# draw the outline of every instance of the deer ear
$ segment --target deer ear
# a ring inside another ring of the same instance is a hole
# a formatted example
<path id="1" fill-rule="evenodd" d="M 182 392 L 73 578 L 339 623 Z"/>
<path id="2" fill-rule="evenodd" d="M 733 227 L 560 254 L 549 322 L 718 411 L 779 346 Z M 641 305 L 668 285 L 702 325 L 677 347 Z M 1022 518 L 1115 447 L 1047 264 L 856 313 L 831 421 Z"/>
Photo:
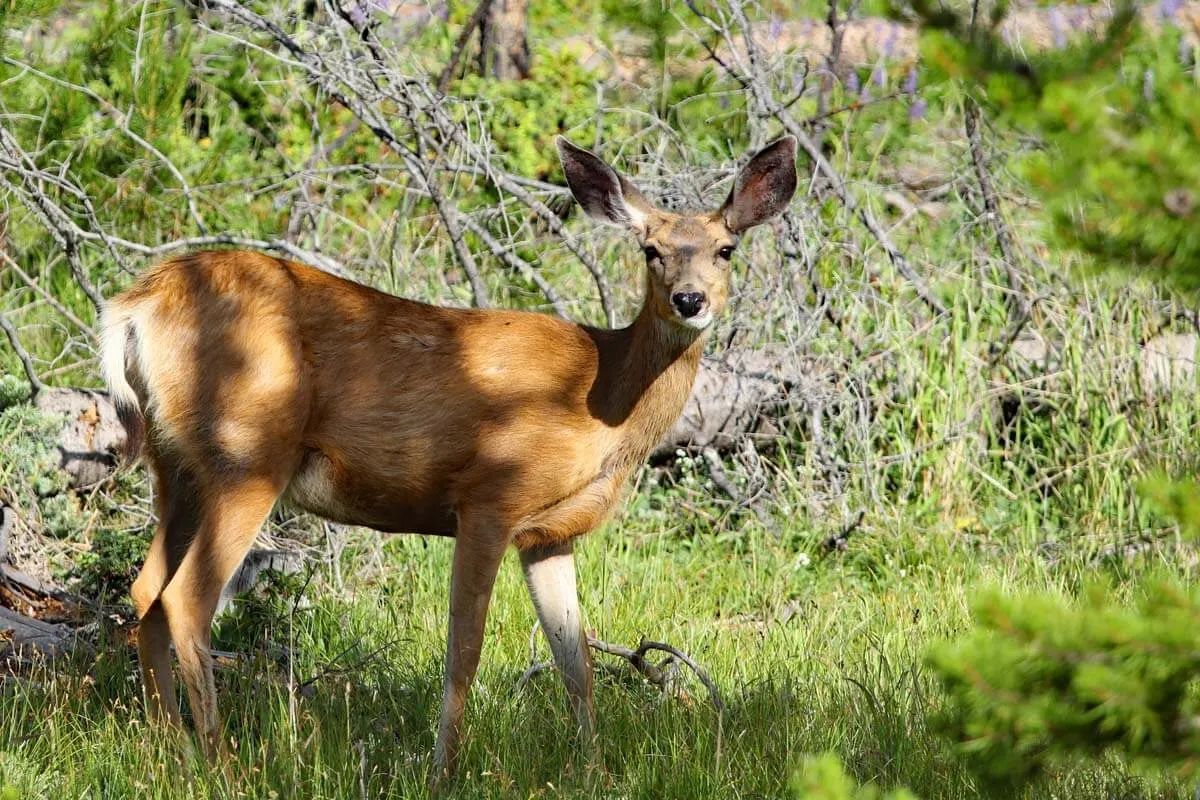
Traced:
<path id="1" fill-rule="evenodd" d="M 727 225 L 733 233 L 739 233 L 774 218 L 786 208 L 797 188 L 797 175 L 795 163 L 797 146 L 795 137 L 787 135 L 766 146 L 751 158 L 750 162 L 738 173 L 732 190 L 721 211 Z"/>
<path id="2" fill-rule="evenodd" d="M 650 208 L 649 204 L 632 184 L 591 152 L 575 145 L 564 137 L 559 136 L 556 143 L 566 178 L 572 194 L 590 217 L 604 223 L 641 232 L 645 231 L 645 218 Z"/>

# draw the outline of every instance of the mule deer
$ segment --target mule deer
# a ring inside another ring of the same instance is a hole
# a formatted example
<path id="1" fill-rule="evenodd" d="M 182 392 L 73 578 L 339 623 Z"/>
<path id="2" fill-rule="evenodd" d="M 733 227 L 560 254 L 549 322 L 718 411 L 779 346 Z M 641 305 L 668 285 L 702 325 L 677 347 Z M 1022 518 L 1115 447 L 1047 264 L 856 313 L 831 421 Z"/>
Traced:
<path id="1" fill-rule="evenodd" d="M 441 308 L 394 297 L 305 266 L 249 252 L 224 251 L 190 254 L 153 267 L 105 307 L 102 364 L 135 453 L 143 451 L 153 474 L 158 526 L 131 593 L 140 621 L 138 644 L 146 704 L 150 717 L 180 723 L 168 647 L 172 640 L 202 748 L 210 755 L 221 746 L 209 633 L 218 599 L 274 504 L 282 500 L 331 520 L 385 531 L 455 536 L 444 691 L 434 759 L 435 780 L 454 771 L 465 701 L 478 665 L 488 605 L 502 555 L 510 544 L 518 549 L 528 588 L 586 742 L 594 737 L 591 661 L 578 607 L 572 541 L 597 526 L 618 501 L 622 485 L 676 418 L 688 398 L 712 321 L 725 305 L 730 287 L 730 257 L 741 233 L 780 214 L 796 190 L 795 139 L 785 136 L 764 148 L 740 171 L 726 203 L 717 211 L 673 213 L 653 208 L 632 184 L 591 153 L 560 138 L 557 145 L 570 189 L 590 217 L 634 232 L 647 256 L 645 303 L 631 327 L 604 331 L 529 312 Z"/>

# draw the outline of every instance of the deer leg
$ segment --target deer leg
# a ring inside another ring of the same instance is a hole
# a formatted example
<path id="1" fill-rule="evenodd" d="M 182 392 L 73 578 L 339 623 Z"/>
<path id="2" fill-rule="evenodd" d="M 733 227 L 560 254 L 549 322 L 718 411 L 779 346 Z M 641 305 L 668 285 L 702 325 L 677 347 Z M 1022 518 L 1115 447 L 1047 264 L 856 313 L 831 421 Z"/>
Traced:
<path id="1" fill-rule="evenodd" d="M 166 551 L 167 530 L 160 521 L 141 570 L 130 591 L 139 622 L 137 636 L 139 661 L 142 677 L 144 701 L 148 716 L 154 722 L 164 721 L 177 727 L 181 722 L 170 661 L 170 635 L 166 616 L 158 597 L 169 578 Z"/>
<path id="2" fill-rule="evenodd" d="M 167 619 L 160 600 L 160 595 L 172 576 L 195 533 L 196 516 L 192 510 L 192 497 L 195 493 L 195 483 L 170 455 L 151 447 L 149 460 L 155 483 L 154 497 L 158 519 L 156 530 L 142 567 L 129 592 L 139 620 L 137 639 L 145 705 L 150 720 L 180 726 L 181 721 L 170 660 L 170 634 Z"/>
<path id="3" fill-rule="evenodd" d="M 461 727 L 467 695 L 477 670 L 481 651 L 487 612 L 497 572 L 508 540 L 507 531 L 497 524 L 468 521 L 461 516 L 453 558 L 451 582 L 449 631 L 445 667 L 443 701 L 430 784 L 433 789 L 455 772 L 461 742 Z"/>
<path id="4" fill-rule="evenodd" d="M 222 747 L 211 651 L 211 625 L 223 588 L 245 556 L 278 495 L 278 483 L 259 478 L 245 480 L 235 486 L 208 492 L 192 500 L 203 504 L 195 537 L 160 598 L 175 646 L 181 677 L 186 687 L 197 733 L 205 755 L 212 758 Z"/>
<path id="5" fill-rule="evenodd" d="M 544 633 L 549 643 L 556 664 L 563 678 L 577 722 L 582 742 L 589 748 L 594 745 L 595 727 L 592 698 L 593 690 L 592 662 L 580 614 L 572 543 L 568 541 L 557 545 L 530 548 L 519 553 L 526 583 Z"/>

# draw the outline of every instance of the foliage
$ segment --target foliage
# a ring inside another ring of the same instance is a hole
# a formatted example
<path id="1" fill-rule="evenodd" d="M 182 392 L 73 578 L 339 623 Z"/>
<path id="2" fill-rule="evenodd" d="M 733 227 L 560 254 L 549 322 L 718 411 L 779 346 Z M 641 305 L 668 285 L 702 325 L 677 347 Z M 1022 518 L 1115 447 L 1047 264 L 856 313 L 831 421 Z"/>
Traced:
<path id="1" fill-rule="evenodd" d="M 77 582 L 77 589 L 86 596 L 121 603 L 127 602 L 128 589 L 136 576 L 144 558 L 149 538 L 148 532 L 140 529 L 121 529 L 114 526 L 102 526 L 93 533 L 88 551 L 79 553 L 67 574 Z M 77 535 L 80 529 L 77 523 L 67 530 Z M 64 500 L 77 500 L 71 495 L 63 495 Z"/>
<path id="2" fill-rule="evenodd" d="M 928 16 L 933 25 L 922 37 L 921 50 L 931 81 L 955 79 L 972 90 L 1000 118 L 1037 134 L 1044 146 L 1023 160 L 1020 170 L 1028 185 L 1044 203 L 1060 245 L 1085 252 L 1096 266 L 1132 277 L 1158 277 L 1186 290 L 1200 290 L 1200 199 L 1195 192 L 1200 179 L 1200 60 L 1181 30 L 1168 19 L 1160 32 L 1148 31 L 1126 6 L 1118 10 L 1099 40 L 1029 56 L 1008 49 L 992 30 L 972 32 L 959 20 Z M 998 2 L 993 23 L 998 23 L 1008 6 Z"/>
<path id="3" fill-rule="evenodd" d="M 840 759 L 836 754 L 827 753 L 805 761 L 793 777 L 791 786 L 793 797 L 797 800 L 916 800 L 915 796 L 905 790 L 900 789 L 884 793 L 872 784 L 860 786 L 845 772 Z"/>
<path id="4" fill-rule="evenodd" d="M 501 82 L 473 75 L 460 82 L 459 90 L 464 99 L 485 102 L 485 116 L 492 138 L 496 145 L 499 163 L 518 174 L 541 178 L 561 174 L 554 140 L 557 135 L 567 132 L 586 141 L 586 133 L 591 124 L 593 110 L 582 99 L 592 97 L 597 77 L 580 67 L 576 56 L 568 47 L 557 51 L 541 50 L 533 61 L 530 80 Z"/>
<path id="5" fill-rule="evenodd" d="M 1009 50 L 994 33 L 1008 6 L 996 3 L 988 30 L 972 28 L 946 9 L 916 4 L 927 24 L 921 52 L 935 79 L 961 80 L 1003 121 L 1037 133 L 1043 146 L 1019 165 L 1023 178 L 1043 203 L 1061 248 L 1081 251 L 1092 265 L 1126 276 L 1161 278 L 1188 291 L 1200 288 L 1200 214 L 1193 188 L 1200 184 L 1200 63 L 1180 31 L 1168 23 L 1160 36 L 1140 27 L 1129 7 L 1118 10 L 1102 40 L 1028 57 Z M 1134 762 L 1164 764 L 1184 773 L 1194 772 L 1200 737 L 1194 729 L 1200 664 L 1193 649 L 1200 595 L 1176 578 L 1145 585 L 1133 607 L 1112 599 L 1108 586 L 1091 586 L 1077 602 L 1059 595 L 986 593 L 974 603 L 974 628 L 958 640 L 933 649 L 930 664 L 943 680 L 952 702 L 941 721 L 984 776 L 993 781 L 1021 784 L 1055 760 L 1112 751 Z M 1157 478 L 1142 482 L 1142 494 L 1194 535 L 1200 520 L 1200 491 L 1194 483 Z"/>
<path id="6" fill-rule="evenodd" d="M 970 634 L 932 649 L 929 662 L 944 683 L 951 702 L 943 723 L 962 742 L 961 749 L 989 780 L 1021 782 L 1044 770 L 1055 758 L 1097 755 L 1111 749 L 1139 763 L 1165 764 L 1184 774 L 1194 774 L 1200 755 L 1200 655 L 1195 648 L 1195 631 L 1200 621 L 1200 591 L 1167 580 L 1146 584 L 1133 606 L 1113 600 L 1113 587 L 1100 584 L 1089 587 L 1078 601 L 1045 593 L 1010 596 L 994 590 L 984 592 L 972 603 L 974 627 Z"/>
<path id="7" fill-rule="evenodd" d="M 260 573 L 253 591 L 239 597 L 233 604 L 231 609 L 221 616 L 215 628 L 214 639 L 217 647 L 237 651 L 252 651 L 265 642 L 287 637 L 278 637 L 278 626 L 290 624 L 309 581 L 301 574 L 289 574 L 267 568 Z"/>

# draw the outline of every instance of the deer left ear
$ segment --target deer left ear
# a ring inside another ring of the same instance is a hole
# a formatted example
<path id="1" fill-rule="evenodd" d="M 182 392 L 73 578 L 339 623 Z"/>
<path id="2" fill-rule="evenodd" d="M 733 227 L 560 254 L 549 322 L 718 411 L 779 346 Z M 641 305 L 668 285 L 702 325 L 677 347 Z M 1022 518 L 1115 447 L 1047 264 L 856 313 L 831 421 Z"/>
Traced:
<path id="1" fill-rule="evenodd" d="M 771 143 L 757 153 L 736 177 L 733 188 L 721 211 L 726 224 L 733 233 L 739 233 L 774 218 L 786 208 L 795 192 L 797 185 L 796 158 L 797 142 L 794 136 L 787 135 Z"/>
<path id="2" fill-rule="evenodd" d="M 640 234 L 644 233 L 646 217 L 650 206 L 633 184 L 592 153 L 559 136 L 557 142 L 560 159 L 571 192 L 587 214 L 594 219 L 610 225 L 631 229 Z"/>

